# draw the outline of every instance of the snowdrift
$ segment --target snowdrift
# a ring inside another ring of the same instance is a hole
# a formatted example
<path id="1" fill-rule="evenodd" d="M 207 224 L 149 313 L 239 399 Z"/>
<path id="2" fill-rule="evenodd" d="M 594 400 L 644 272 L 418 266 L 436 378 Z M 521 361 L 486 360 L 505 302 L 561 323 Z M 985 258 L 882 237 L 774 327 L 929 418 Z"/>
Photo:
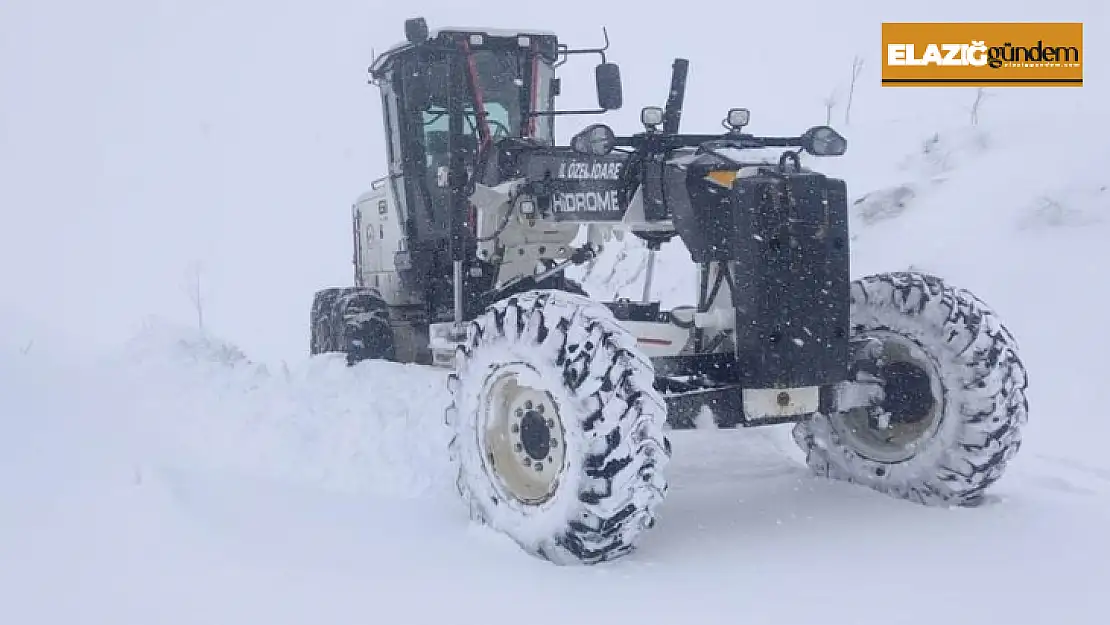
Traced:
<path id="1" fill-rule="evenodd" d="M 152 458 L 175 458 L 181 467 L 233 472 L 344 492 L 369 492 L 400 497 L 417 497 L 440 491 L 449 483 L 445 454 L 446 430 L 441 427 L 446 400 L 442 373 L 421 367 L 369 361 L 349 369 L 343 357 L 322 356 L 275 369 L 253 362 L 234 345 L 197 332 L 171 326 L 151 325 L 133 340 L 117 363 L 123 385 L 141 390 L 130 403 L 136 425 L 165 445 Z"/>

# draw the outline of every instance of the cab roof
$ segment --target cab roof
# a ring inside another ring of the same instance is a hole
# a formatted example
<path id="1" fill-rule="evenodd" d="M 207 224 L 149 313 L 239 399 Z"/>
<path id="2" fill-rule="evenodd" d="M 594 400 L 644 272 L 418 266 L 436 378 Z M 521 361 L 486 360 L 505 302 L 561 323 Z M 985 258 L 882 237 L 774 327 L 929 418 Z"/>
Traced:
<path id="1" fill-rule="evenodd" d="M 454 35 L 483 35 L 487 37 L 499 39 L 511 39 L 521 37 L 531 37 L 550 39 L 552 55 L 557 51 L 557 34 L 551 31 L 532 29 L 491 28 L 469 27 L 442 27 L 434 29 L 429 29 L 427 42 L 431 42 L 441 37 L 448 38 Z M 394 55 L 416 47 L 423 44 L 415 44 L 406 41 L 396 44 L 374 58 L 370 70 L 371 74 L 378 75 Z"/>

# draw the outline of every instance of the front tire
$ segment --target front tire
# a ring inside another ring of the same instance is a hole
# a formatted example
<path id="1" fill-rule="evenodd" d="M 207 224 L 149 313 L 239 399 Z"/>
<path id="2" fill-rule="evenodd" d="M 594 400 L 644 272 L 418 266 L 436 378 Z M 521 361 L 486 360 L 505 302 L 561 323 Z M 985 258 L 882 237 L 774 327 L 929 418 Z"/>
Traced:
<path id="1" fill-rule="evenodd" d="M 466 341 L 457 349 L 456 368 L 449 380 L 452 401 L 446 419 L 454 434 L 449 449 L 458 469 L 457 487 L 473 518 L 512 538 L 528 553 L 558 564 L 596 563 L 621 557 L 634 549 L 644 531 L 653 526 L 668 487 L 664 471 L 671 455 L 663 430 L 666 419 L 666 404 L 653 386 L 655 369 L 636 347 L 635 338 L 620 326 L 607 308 L 584 297 L 556 291 L 538 290 L 512 296 L 493 305 L 469 326 Z"/>
<path id="2" fill-rule="evenodd" d="M 986 490 L 1001 478 L 1007 466 L 1020 448 L 1022 427 L 1027 423 L 1026 370 L 1018 355 L 1016 340 L 987 305 L 966 290 L 956 289 L 931 276 L 915 273 L 895 273 L 870 276 L 853 282 L 851 290 L 851 324 L 853 338 L 873 340 L 857 353 L 853 367 L 858 381 L 871 380 L 881 386 L 884 398 L 877 405 L 816 417 L 795 425 L 793 438 L 806 454 L 807 465 L 818 475 L 854 483 L 897 497 L 925 504 L 971 506 L 981 502 Z"/>

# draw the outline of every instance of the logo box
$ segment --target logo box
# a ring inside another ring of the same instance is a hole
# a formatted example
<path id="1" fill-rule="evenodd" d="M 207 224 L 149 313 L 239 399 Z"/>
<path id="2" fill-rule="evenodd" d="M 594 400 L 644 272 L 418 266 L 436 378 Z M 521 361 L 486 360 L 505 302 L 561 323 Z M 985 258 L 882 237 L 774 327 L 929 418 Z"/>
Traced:
<path id="1" fill-rule="evenodd" d="M 1035 23 L 1026 22 L 998 23 L 882 23 L 882 85 L 910 87 L 1074 87 L 1083 85 L 1083 24 L 1079 22 Z"/>

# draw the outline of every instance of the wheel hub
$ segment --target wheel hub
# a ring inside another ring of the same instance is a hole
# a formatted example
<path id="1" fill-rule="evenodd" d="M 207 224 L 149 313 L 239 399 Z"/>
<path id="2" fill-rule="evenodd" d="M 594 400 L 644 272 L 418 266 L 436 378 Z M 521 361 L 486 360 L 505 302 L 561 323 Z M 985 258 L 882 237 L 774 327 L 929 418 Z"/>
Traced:
<path id="1" fill-rule="evenodd" d="M 919 423 L 928 417 L 935 403 L 931 389 L 929 375 L 922 367 L 907 362 L 893 362 L 882 368 L 880 376 L 884 383 L 884 398 L 880 405 L 884 411 L 891 415 L 890 424 L 912 424 Z"/>
<path id="2" fill-rule="evenodd" d="M 943 413 L 944 393 L 938 367 L 933 359 L 915 342 L 901 335 L 884 331 L 875 331 L 867 337 L 873 339 L 858 355 L 856 369 L 879 384 L 882 390 L 882 398 L 870 406 L 851 409 L 837 415 L 832 424 L 845 443 L 859 454 L 874 461 L 890 464 L 907 461 L 915 456 L 920 445 L 932 438 L 940 427 Z"/>
<path id="3" fill-rule="evenodd" d="M 479 430 L 479 445 L 483 450 L 487 470 L 504 496 L 528 505 L 537 505 L 549 499 L 557 487 L 563 468 L 565 453 L 564 433 L 557 405 L 550 393 L 525 383 L 523 379 L 534 379 L 534 371 L 521 363 L 502 367 L 487 385 L 482 403 L 485 426 Z"/>
<path id="4" fill-rule="evenodd" d="M 528 410 L 523 413 L 519 429 L 520 439 L 524 452 L 534 460 L 543 460 L 547 458 L 551 447 L 551 429 L 542 415 L 543 407 L 542 403 L 537 410 Z"/>

